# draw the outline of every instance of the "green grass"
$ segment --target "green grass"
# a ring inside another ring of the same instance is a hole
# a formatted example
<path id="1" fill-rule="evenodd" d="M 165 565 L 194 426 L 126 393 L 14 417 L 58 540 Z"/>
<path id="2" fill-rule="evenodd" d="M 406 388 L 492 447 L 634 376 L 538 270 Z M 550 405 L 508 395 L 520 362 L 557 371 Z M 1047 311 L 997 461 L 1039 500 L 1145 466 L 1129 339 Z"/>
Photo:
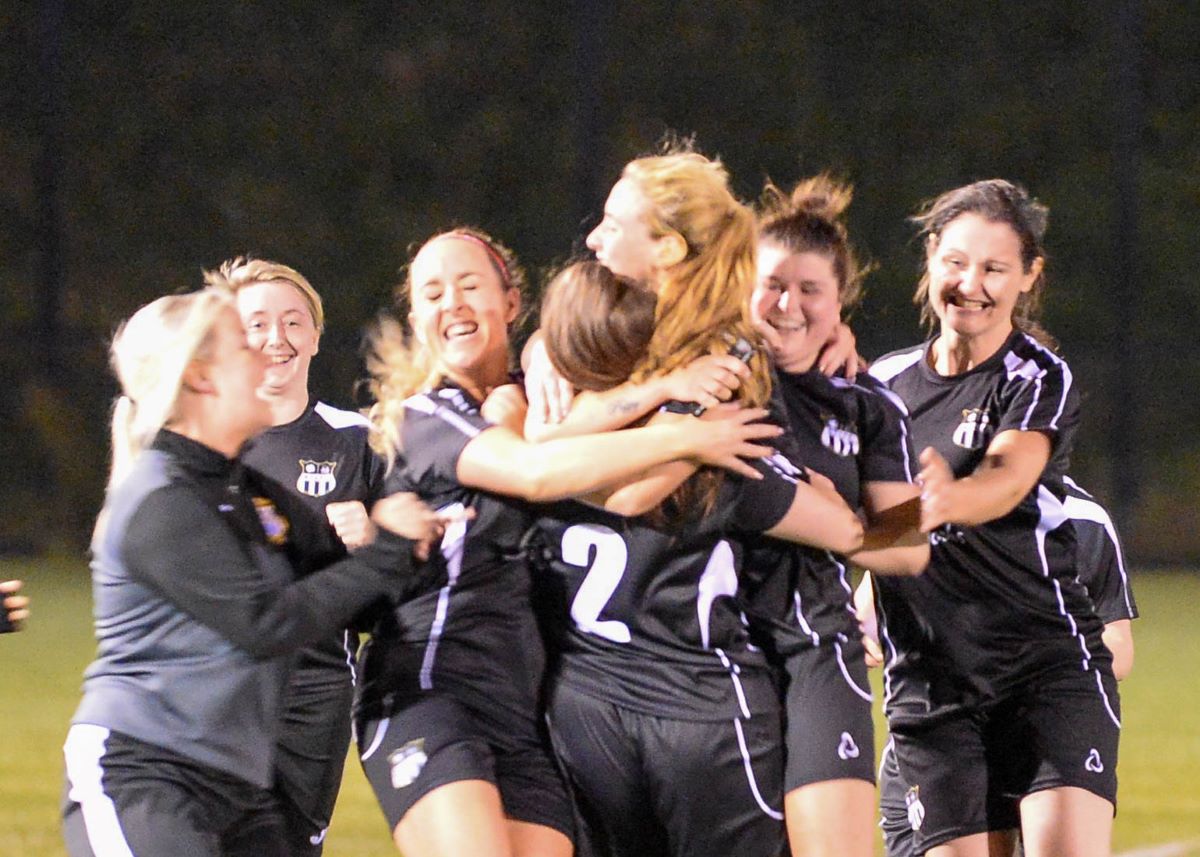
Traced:
<path id="1" fill-rule="evenodd" d="M 0 747 L 0 855 L 64 856 L 57 820 L 62 786 L 61 745 L 79 694 L 80 675 L 93 654 L 89 579 L 82 559 L 0 563 L 0 578 L 23 577 L 34 600 L 34 618 L 25 632 L 0 637 L 0 723 L 4 728 Z M 1123 732 L 1120 765 L 1120 808 L 1115 827 L 1116 852 L 1173 841 L 1200 839 L 1200 793 L 1196 780 L 1200 767 L 1200 686 L 1192 657 L 1193 605 L 1200 605 L 1200 573 L 1143 573 L 1134 579 L 1142 618 L 1134 624 L 1137 658 L 1133 676 L 1122 685 Z M 355 760 L 351 757 L 325 852 L 330 857 L 373 857 L 394 854 L 386 827 Z M 1186 853 L 1200 856 L 1200 846 Z"/>

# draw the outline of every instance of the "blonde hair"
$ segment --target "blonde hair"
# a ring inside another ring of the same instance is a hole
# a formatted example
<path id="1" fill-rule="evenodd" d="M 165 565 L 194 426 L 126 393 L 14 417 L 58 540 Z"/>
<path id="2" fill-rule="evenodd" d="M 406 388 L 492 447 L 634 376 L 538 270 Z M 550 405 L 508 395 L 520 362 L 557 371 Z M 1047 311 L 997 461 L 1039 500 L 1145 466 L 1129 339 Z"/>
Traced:
<path id="1" fill-rule="evenodd" d="M 225 290 L 234 295 L 241 289 L 263 283 L 284 282 L 296 289 L 305 300 L 318 333 L 323 332 L 325 319 L 322 299 L 316 290 L 304 276 L 294 269 L 284 264 L 248 257 L 238 257 L 223 262 L 216 270 L 203 272 L 205 286 Z"/>
<path id="2" fill-rule="evenodd" d="M 160 430 L 177 416 L 178 401 L 185 371 L 193 360 L 206 356 L 213 328 L 222 311 L 233 308 L 228 292 L 206 288 L 192 293 L 162 297 L 142 307 L 118 328 L 110 349 L 110 362 L 121 388 L 121 394 L 114 403 L 112 418 L 112 461 L 109 486 L 116 484 L 127 472 L 136 456 L 149 445 Z"/>
<path id="3" fill-rule="evenodd" d="M 652 237 L 662 237 L 673 232 L 684 240 L 687 250 L 683 260 L 660 272 L 655 330 L 645 355 L 630 378 L 635 382 L 671 371 L 707 354 L 727 354 L 734 341 L 761 342 L 749 315 L 749 303 L 756 279 L 756 224 L 753 212 L 735 197 L 730 188 L 728 174 L 721 162 L 692 151 L 689 143 L 668 142 L 662 154 L 635 159 L 626 166 L 621 177 L 634 183 L 649 203 L 647 219 Z M 722 472 L 706 468 L 684 483 L 671 497 L 672 517 L 711 512 L 724 477 Z M 765 406 L 771 393 L 770 365 L 764 350 L 756 348 L 748 364 L 752 374 L 739 387 L 735 398 L 745 406 Z"/>
<path id="4" fill-rule="evenodd" d="M 372 425 L 371 446 L 386 457 L 390 468 L 399 450 L 405 400 L 418 391 L 431 389 L 441 382 L 443 374 L 431 349 L 418 341 L 393 318 L 382 316 L 370 334 L 366 362 L 370 377 L 368 388 L 375 402 L 368 413 Z M 404 278 L 395 290 L 396 305 L 403 311 L 411 307 L 412 283 L 411 264 L 424 248 L 437 241 L 448 239 L 458 239 L 480 246 L 485 252 L 505 292 L 515 288 L 523 297 L 527 279 L 526 272 L 510 249 L 483 230 L 468 226 L 462 226 L 432 235 L 412 253 L 404 271 Z"/>

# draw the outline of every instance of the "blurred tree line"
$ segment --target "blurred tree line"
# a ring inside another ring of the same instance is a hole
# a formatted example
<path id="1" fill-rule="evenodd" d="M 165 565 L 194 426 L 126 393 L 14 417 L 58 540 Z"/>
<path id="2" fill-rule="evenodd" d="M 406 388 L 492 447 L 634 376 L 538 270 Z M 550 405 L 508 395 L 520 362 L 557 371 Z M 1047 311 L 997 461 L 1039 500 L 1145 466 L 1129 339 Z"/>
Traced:
<path id="1" fill-rule="evenodd" d="M 717 0 L 704 4 L 601 2 L 290 3 L 0 1 L 0 305 L 2 312 L 0 422 L 4 461 L 0 550 L 81 544 L 98 507 L 107 464 L 106 417 L 114 386 L 105 368 L 105 347 L 117 321 L 153 296 L 198 285 L 201 270 L 242 252 L 285 261 L 306 273 L 328 301 L 329 327 L 314 373 L 320 395 L 350 405 L 362 327 L 389 300 L 411 244 L 453 223 L 479 224 L 512 245 L 536 273 L 576 254 L 622 164 L 674 129 L 727 162 L 741 194 L 754 198 L 767 176 L 781 184 L 829 168 L 857 186 L 849 219 L 859 247 L 880 264 L 853 324 L 869 357 L 921 337 L 910 298 L 920 259 L 905 219 L 921 201 L 962 182 L 1000 175 L 1026 184 L 1051 210 L 1047 327 L 1058 336 L 1085 395 L 1085 423 L 1075 457 L 1075 477 L 1118 508 L 1132 554 L 1141 561 L 1196 561 L 1200 554 L 1200 438 L 1185 427 L 1200 423 L 1200 362 L 1192 357 L 1198 311 L 1191 282 L 1200 260 L 1194 233 L 1200 188 L 1200 18 L 1180 3 L 1127 0 L 866 4 Z"/>

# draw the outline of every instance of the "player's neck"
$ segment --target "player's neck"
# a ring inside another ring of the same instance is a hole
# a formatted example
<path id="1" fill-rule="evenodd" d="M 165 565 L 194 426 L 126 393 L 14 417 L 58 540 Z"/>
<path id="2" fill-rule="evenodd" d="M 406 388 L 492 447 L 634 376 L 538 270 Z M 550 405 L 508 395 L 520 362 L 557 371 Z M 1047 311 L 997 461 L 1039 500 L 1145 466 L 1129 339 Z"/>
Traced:
<path id="1" fill-rule="evenodd" d="M 283 390 L 279 391 L 260 389 L 259 394 L 267 403 L 272 415 L 272 426 L 278 426 L 288 424 L 299 418 L 309 405 L 309 394 L 306 386 L 296 390 Z"/>
<path id="2" fill-rule="evenodd" d="M 1006 329 L 995 329 L 978 336 L 964 336 L 952 330 L 943 329 L 929 350 L 929 361 L 932 368 L 940 375 L 947 376 L 962 374 L 975 368 L 996 354 L 1007 340 L 1012 331 L 1011 326 Z"/>

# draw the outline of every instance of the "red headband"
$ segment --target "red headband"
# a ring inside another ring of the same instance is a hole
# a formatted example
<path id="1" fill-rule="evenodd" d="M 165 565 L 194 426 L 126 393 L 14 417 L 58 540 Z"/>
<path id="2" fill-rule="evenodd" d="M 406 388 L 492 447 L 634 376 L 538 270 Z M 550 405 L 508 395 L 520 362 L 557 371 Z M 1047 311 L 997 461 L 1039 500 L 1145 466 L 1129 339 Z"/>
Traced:
<path id="1" fill-rule="evenodd" d="M 503 284 L 507 287 L 512 286 L 506 264 L 498 252 L 486 241 L 470 233 L 459 231 L 451 231 L 436 236 L 432 241 L 442 240 L 448 238 L 454 238 L 468 241 L 481 247 L 487 254 L 501 276 Z"/>

